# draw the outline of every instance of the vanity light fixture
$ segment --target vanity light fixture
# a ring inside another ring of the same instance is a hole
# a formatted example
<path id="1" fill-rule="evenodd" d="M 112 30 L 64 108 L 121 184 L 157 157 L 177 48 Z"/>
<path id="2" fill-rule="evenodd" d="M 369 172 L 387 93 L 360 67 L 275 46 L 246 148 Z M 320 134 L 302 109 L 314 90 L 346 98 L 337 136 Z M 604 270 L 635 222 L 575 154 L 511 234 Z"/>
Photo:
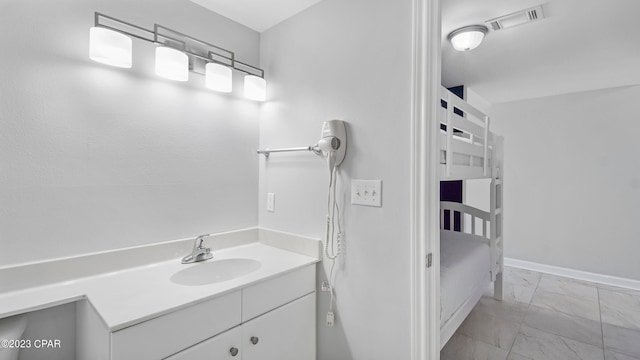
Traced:
<path id="1" fill-rule="evenodd" d="M 156 48 L 155 69 L 156 74 L 167 79 L 178 81 L 188 81 L 189 65 L 189 58 L 185 53 L 167 46 L 160 46 Z"/>
<path id="2" fill-rule="evenodd" d="M 210 62 L 205 65 L 205 84 L 207 88 L 217 91 L 224 92 L 232 92 L 232 70 L 228 67 L 219 63 Z"/>
<path id="3" fill-rule="evenodd" d="M 476 48 L 480 45 L 484 38 L 488 30 L 488 28 L 482 25 L 472 25 L 470 26 L 463 27 L 453 31 L 449 34 L 447 38 L 451 43 L 454 49 L 458 51 L 468 51 Z"/>
<path id="4" fill-rule="evenodd" d="M 265 79 L 254 75 L 245 75 L 244 80 L 244 94 L 246 98 L 258 101 L 264 101 L 266 98 L 266 84 Z"/>
<path id="5" fill-rule="evenodd" d="M 91 59 L 97 62 L 117 67 L 128 68 L 132 68 L 132 39 L 124 34 L 106 28 L 98 27 L 92 27 L 90 30 L 90 45 L 89 50 Z"/>
<path id="6" fill-rule="evenodd" d="M 153 31 L 97 12 L 94 17 L 95 26 L 90 29 L 90 59 L 105 64 L 119 67 L 132 68 L 132 37 L 159 45 L 156 49 L 156 56 L 155 69 L 157 75 L 176 81 L 187 81 L 189 77 L 189 71 L 205 76 L 205 86 L 210 89 L 222 92 L 232 92 L 232 74 L 234 70 L 245 74 L 245 97 L 253 100 L 262 101 L 266 100 L 266 83 L 264 79 L 264 70 L 254 66 L 236 60 L 233 52 L 155 23 Z"/>

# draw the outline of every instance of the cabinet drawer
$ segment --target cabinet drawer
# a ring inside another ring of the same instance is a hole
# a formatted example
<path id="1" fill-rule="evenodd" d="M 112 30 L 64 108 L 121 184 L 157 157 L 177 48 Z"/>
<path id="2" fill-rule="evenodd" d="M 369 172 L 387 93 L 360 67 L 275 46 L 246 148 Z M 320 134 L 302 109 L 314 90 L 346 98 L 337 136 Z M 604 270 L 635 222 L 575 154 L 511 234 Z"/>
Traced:
<path id="1" fill-rule="evenodd" d="M 194 344 L 202 341 L 237 325 L 241 323 L 241 292 L 237 291 L 194 305 L 112 333 L 111 338 L 111 348 L 112 360 L 131 360 L 160 359 L 176 353 Z"/>
<path id="2" fill-rule="evenodd" d="M 242 321 L 244 322 L 301 297 L 315 291 L 315 264 L 314 264 L 267 281 L 253 285 L 242 290 Z"/>

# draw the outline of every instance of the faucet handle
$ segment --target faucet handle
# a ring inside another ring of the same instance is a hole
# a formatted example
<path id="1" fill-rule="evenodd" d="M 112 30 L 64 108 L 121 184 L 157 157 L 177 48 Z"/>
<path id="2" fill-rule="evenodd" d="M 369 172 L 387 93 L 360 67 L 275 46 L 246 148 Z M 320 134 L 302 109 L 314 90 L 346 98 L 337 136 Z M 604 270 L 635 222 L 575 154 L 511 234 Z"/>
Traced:
<path id="1" fill-rule="evenodd" d="M 205 237 L 208 237 L 212 235 L 210 234 L 202 234 L 204 235 L 200 235 L 195 238 L 194 246 L 194 250 L 200 248 L 202 248 L 203 242 Z"/>
<path id="2" fill-rule="evenodd" d="M 208 237 L 212 235 L 210 234 L 202 234 L 204 235 L 200 235 L 195 238 L 197 240 L 202 240 L 206 237 Z"/>
<path id="3" fill-rule="evenodd" d="M 205 237 L 211 236 L 211 234 L 204 234 L 196 237 L 194 243 L 192 253 L 182 258 L 182 263 L 186 264 L 206 260 L 213 258 L 213 256 L 211 253 L 211 248 L 203 246 L 203 242 Z"/>

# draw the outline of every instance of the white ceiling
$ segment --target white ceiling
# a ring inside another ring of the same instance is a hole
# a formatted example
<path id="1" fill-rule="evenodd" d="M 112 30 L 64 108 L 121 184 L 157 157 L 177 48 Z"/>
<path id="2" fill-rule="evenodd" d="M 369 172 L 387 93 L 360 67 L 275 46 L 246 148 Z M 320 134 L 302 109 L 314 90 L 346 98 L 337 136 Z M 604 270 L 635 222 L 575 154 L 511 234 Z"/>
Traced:
<path id="1" fill-rule="evenodd" d="M 259 32 L 266 30 L 271 27 L 322 0 L 189 0 L 210 10 L 244 25 Z"/>
<path id="2" fill-rule="evenodd" d="M 472 89 L 491 103 L 497 103 L 523 99 L 606 88 L 640 84 L 640 32 L 639 28 L 640 0 L 545 0 L 446 0 L 442 0 L 442 38 L 443 44 L 442 73 L 443 85 L 448 87 L 462 85 Z M 249 27 L 261 32 L 322 0 L 189 0 L 197 4 Z M 535 6 L 542 4 L 545 19 L 520 26 L 496 32 L 489 32 L 481 46 L 469 52 L 456 52 L 445 38 L 448 33 L 460 27 L 475 24 L 482 24 L 487 20 Z"/>
<path id="3" fill-rule="evenodd" d="M 443 85 L 448 87 L 462 85 L 472 89 L 491 103 L 497 103 L 523 99 L 606 88 L 640 84 L 640 31 L 639 26 L 640 0 L 550 0 L 542 5 L 546 19 L 497 32 L 489 32 L 480 47 L 468 52 L 456 52 L 445 38 L 449 32 L 463 26 L 483 23 L 487 20 L 541 4 L 543 0 L 442 0 L 442 38 L 443 44 L 442 73 Z"/>

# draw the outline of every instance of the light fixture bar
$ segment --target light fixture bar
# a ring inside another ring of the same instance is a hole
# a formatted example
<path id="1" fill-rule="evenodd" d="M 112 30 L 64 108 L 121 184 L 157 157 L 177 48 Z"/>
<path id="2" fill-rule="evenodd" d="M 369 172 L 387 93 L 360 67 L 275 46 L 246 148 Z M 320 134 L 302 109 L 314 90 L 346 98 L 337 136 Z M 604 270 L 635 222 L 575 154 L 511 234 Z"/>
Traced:
<path id="1" fill-rule="evenodd" d="M 240 69 L 236 68 L 235 63 L 236 62 L 234 53 L 228 50 L 190 36 L 180 32 L 155 23 L 154 28 L 154 42 L 161 43 L 157 38 L 164 38 L 169 40 L 178 42 L 183 44 L 184 46 L 181 50 L 189 55 L 205 61 L 219 63 L 230 67 L 242 72 L 247 72 Z M 180 40 L 173 37 L 161 33 L 161 29 L 189 40 L 194 43 L 200 44 L 227 53 L 223 54 L 215 51 L 209 50 L 206 56 L 201 55 L 187 49 L 185 41 Z M 221 58 L 229 62 L 228 64 L 217 59 Z M 256 68 L 258 70 L 262 70 L 257 68 Z"/>
<path id="2" fill-rule="evenodd" d="M 231 61 L 231 65 L 232 67 L 235 58 L 235 54 L 228 50 L 220 47 L 198 39 L 177 31 L 155 23 L 154 28 L 154 41 L 158 43 L 158 37 L 160 37 L 183 43 L 184 44 L 185 42 L 166 35 L 161 34 L 159 30 L 164 30 L 172 33 L 196 43 L 219 50 L 228 54 L 228 55 L 221 54 L 217 52 L 209 50 L 208 52 L 208 56 L 204 57 L 198 54 L 193 53 L 187 50 L 186 52 L 201 59 L 206 60 L 214 60 L 210 58 L 211 53 L 218 56 Z"/>
<path id="3" fill-rule="evenodd" d="M 236 60 L 235 63 L 239 64 L 242 66 L 255 70 L 261 74 L 258 75 L 250 71 L 244 70 L 235 66 L 234 67 L 235 70 L 245 73 L 245 74 L 257 76 L 261 78 L 264 78 L 264 70 L 262 69 Z"/>
<path id="4" fill-rule="evenodd" d="M 198 39 L 177 31 L 158 24 L 154 24 L 154 29 L 150 30 L 95 11 L 95 26 L 109 29 L 135 38 L 159 45 L 175 48 L 191 56 L 207 62 L 216 62 L 228 66 L 237 71 L 248 74 L 264 78 L 264 70 L 260 68 L 241 62 L 235 59 L 235 54 L 231 51 L 221 47 Z M 186 41 L 167 34 L 166 32 L 173 34 L 190 41 L 210 48 L 206 55 L 199 54 L 191 50 L 187 49 Z M 110 21 L 124 26 L 125 29 L 106 24 L 100 19 L 106 19 Z M 130 31 L 126 28 L 134 29 L 150 36 L 148 38 Z M 168 42 L 161 41 L 161 39 L 168 40 Z"/>
<path id="5" fill-rule="evenodd" d="M 231 58 L 219 55 L 219 54 L 209 50 L 208 55 L 208 59 L 209 61 L 231 67 L 236 62 L 235 57 L 236 56 L 232 56 Z M 222 58 L 223 60 L 219 59 Z"/>
<path id="6" fill-rule="evenodd" d="M 154 32 L 136 25 L 108 16 L 101 13 L 95 12 L 94 21 L 94 26 L 106 28 L 135 38 L 149 42 L 154 42 L 153 37 L 152 39 L 146 38 L 137 34 L 133 33 L 111 26 L 104 24 L 100 22 L 100 18 L 104 18 L 116 23 L 132 28 L 136 29 L 142 32 L 147 33 L 153 36 Z"/>

